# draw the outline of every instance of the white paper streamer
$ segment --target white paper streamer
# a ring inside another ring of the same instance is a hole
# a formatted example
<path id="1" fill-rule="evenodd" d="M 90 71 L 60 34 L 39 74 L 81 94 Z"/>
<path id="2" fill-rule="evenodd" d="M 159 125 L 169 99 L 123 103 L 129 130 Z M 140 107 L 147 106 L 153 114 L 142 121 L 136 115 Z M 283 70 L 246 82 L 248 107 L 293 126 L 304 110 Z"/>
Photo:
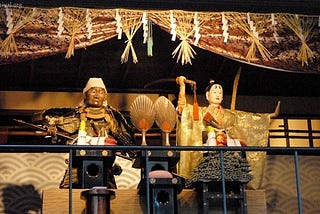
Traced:
<path id="1" fill-rule="evenodd" d="M 63 18 L 64 16 L 62 8 L 60 6 L 59 10 L 58 19 L 58 25 L 59 23 L 58 27 L 58 31 L 57 35 L 60 37 L 64 29 L 63 24 L 64 23 Z"/>
<path id="2" fill-rule="evenodd" d="M 148 24 L 147 13 L 145 12 L 143 12 L 142 20 L 141 20 L 143 28 L 143 43 L 144 45 L 147 41 L 148 35 Z"/>
<path id="3" fill-rule="evenodd" d="M 91 22 L 92 20 L 90 16 L 90 11 L 88 8 L 86 11 L 86 26 L 88 34 L 87 37 L 89 40 L 91 37 L 93 32 L 92 27 L 92 22 Z"/>
<path id="4" fill-rule="evenodd" d="M 176 34 L 177 36 L 176 28 L 177 24 L 176 26 L 176 20 L 173 15 L 173 11 L 171 9 L 170 14 L 170 25 L 171 31 L 170 33 L 172 36 L 171 40 L 174 41 L 176 40 Z"/>
<path id="5" fill-rule="evenodd" d="M 197 45 L 199 41 L 201 36 L 199 32 L 200 32 L 200 30 L 198 18 L 198 14 L 199 13 L 195 12 L 194 17 L 194 35 L 195 39 L 194 41 L 194 45 Z"/>
<path id="6" fill-rule="evenodd" d="M 224 42 L 227 43 L 229 35 L 228 30 L 228 21 L 225 17 L 225 15 L 226 14 L 222 13 L 222 26 L 223 34 L 222 34 L 224 38 Z"/>
<path id="7" fill-rule="evenodd" d="M 115 16 L 116 22 L 116 33 L 118 33 L 118 39 L 120 40 L 122 37 L 122 30 L 121 15 L 119 13 L 118 9 L 116 9 L 116 18 Z"/>
<path id="8" fill-rule="evenodd" d="M 12 31 L 13 27 L 13 23 L 12 10 L 6 6 L 5 7 L 6 15 L 6 19 L 7 23 L 6 25 L 8 29 L 7 30 L 7 35 L 9 35 Z"/>
<path id="9" fill-rule="evenodd" d="M 247 21 L 249 25 L 250 29 L 255 37 L 258 38 L 259 38 L 259 35 L 257 31 L 256 32 L 256 27 L 254 26 L 254 22 L 250 19 L 250 15 L 251 14 L 247 13 Z"/>
<path id="10" fill-rule="evenodd" d="M 279 36 L 276 30 L 277 20 L 276 22 L 275 17 L 273 13 L 271 15 L 271 21 L 273 28 L 274 31 L 273 36 L 277 44 L 278 42 L 279 44 L 278 36 Z"/>

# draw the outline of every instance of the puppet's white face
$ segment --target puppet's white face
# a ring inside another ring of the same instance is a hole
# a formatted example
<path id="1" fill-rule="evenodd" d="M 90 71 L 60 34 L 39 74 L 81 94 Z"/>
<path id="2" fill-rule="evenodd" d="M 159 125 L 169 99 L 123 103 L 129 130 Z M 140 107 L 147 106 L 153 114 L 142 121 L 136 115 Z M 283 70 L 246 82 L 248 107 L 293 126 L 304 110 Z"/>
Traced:
<path id="1" fill-rule="evenodd" d="M 102 107 L 103 105 L 104 100 L 105 102 L 107 95 L 107 91 L 106 93 L 105 89 L 98 87 L 91 87 L 86 93 L 86 105 L 92 107 Z"/>
<path id="2" fill-rule="evenodd" d="M 223 90 L 222 86 L 218 84 L 216 84 L 212 85 L 212 86 L 208 92 L 206 92 L 206 97 L 210 105 L 211 104 L 216 105 L 220 105 L 222 103 L 223 97 Z"/>

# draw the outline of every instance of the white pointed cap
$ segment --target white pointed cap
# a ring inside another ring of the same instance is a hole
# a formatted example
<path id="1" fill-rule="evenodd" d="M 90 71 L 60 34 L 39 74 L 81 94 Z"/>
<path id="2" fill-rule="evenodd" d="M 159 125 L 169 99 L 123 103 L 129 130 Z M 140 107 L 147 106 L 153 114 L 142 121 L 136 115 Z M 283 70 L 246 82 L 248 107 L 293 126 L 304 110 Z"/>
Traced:
<path id="1" fill-rule="evenodd" d="M 105 91 L 107 91 L 106 87 L 102 79 L 100 78 L 90 78 L 87 83 L 84 89 L 83 88 L 83 93 L 86 93 L 89 89 L 93 87 L 97 87 L 105 89 Z"/>

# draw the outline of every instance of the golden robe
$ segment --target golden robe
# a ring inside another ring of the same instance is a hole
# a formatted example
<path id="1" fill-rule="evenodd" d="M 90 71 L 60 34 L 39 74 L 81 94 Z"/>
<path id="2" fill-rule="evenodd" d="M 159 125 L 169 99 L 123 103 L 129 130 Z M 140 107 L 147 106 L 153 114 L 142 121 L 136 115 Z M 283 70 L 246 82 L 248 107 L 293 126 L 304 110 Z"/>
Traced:
<path id="1" fill-rule="evenodd" d="M 224 116 L 223 117 L 222 124 L 223 128 L 228 129 L 229 136 L 233 138 L 239 138 L 239 134 L 243 140 L 244 139 L 247 146 L 267 146 L 269 129 L 270 118 L 268 113 L 253 113 L 235 110 L 233 111 L 227 109 L 223 109 Z M 204 114 L 208 111 L 208 107 L 199 107 L 199 116 L 200 120 L 197 121 L 193 120 L 193 106 L 189 104 L 183 109 L 181 117 L 177 125 L 177 146 L 203 146 L 203 141 L 202 132 L 207 130 L 202 120 Z M 265 152 L 248 152 L 245 154 L 250 165 L 251 171 L 253 178 L 248 184 L 248 188 L 253 189 L 260 189 L 262 184 L 266 154 Z M 191 171 L 198 164 L 202 157 L 202 151 L 181 151 L 180 156 L 180 160 L 178 164 L 178 174 L 184 177 L 189 178 Z"/>

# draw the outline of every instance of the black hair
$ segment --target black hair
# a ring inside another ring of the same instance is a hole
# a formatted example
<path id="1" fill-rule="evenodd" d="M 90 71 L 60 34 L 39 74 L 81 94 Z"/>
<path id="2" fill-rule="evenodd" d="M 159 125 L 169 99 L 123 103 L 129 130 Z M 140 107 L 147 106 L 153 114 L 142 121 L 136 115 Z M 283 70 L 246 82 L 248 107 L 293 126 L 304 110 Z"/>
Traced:
<path id="1" fill-rule="evenodd" d="M 210 91 L 211 87 L 215 84 L 215 81 L 211 79 L 209 82 L 209 84 L 205 89 L 205 93 L 209 91 Z"/>

